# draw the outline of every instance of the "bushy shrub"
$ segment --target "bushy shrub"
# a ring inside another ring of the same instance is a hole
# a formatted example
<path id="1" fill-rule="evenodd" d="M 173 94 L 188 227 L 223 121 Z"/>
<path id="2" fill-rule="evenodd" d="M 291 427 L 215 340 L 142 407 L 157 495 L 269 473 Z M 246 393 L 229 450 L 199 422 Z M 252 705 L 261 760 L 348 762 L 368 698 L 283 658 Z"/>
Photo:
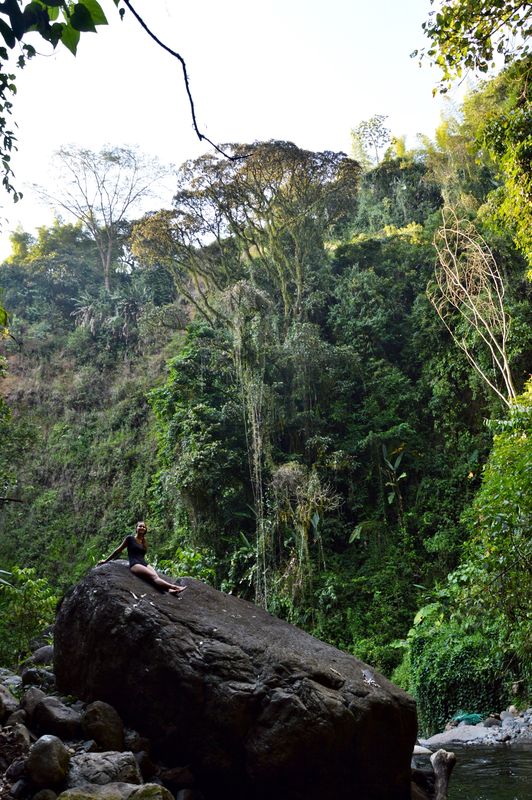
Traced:
<path id="1" fill-rule="evenodd" d="M 57 598 L 46 580 L 37 577 L 34 569 L 13 567 L 9 582 L 0 584 L 0 665 L 13 668 L 30 653 L 30 641 L 53 621 Z"/>
<path id="2" fill-rule="evenodd" d="M 433 604 L 417 613 L 415 626 L 409 636 L 410 688 L 417 700 L 419 724 L 422 732 L 429 735 L 442 730 L 451 717 L 460 710 L 478 713 L 486 717 L 490 712 L 499 711 L 507 705 L 509 698 L 508 674 L 505 653 L 497 647 L 495 641 L 487 635 L 487 631 L 469 631 L 457 622 L 451 621 L 440 604 Z"/>

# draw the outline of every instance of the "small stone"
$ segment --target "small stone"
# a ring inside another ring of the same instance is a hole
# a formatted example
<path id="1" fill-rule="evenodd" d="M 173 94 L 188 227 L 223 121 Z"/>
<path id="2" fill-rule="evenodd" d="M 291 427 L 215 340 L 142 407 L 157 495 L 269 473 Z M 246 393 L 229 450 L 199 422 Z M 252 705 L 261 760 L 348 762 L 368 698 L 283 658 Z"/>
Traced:
<path id="1" fill-rule="evenodd" d="M 174 800 L 173 795 L 165 787 L 155 783 L 146 783 L 134 791 L 130 796 L 129 800 Z"/>
<path id="2" fill-rule="evenodd" d="M 5 773 L 5 777 L 11 782 L 13 782 L 18 779 L 21 778 L 25 771 L 27 758 L 17 758 L 10 764 Z"/>
<path id="3" fill-rule="evenodd" d="M 41 647 L 34 651 L 31 657 L 31 662 L 34 664 L 44 664 L 49 665 L 53 664 L 53 658 L 54 650 L 53 645 L 45 645 Z"/>
<path id="4" fill-rule="evenodd" d="M 5 722 L 5 726 L 12 726 L 16 724 L 25 724 L 27 721 L 27 715 L 24 710 L 19 708 L 10 715 Z"/>
<path id="5" fill-rule="evenodd" d="M 31 748 L 27 762 L 27 771 L 36 785 L 45 787 L 56 786 L 62 783 L 66 777 L 70 761 L 70 757 L 64 744 L 59 738 L 53 735 L 44 735 L 37 740 Z"/>
<path id="6" fill-rule="evenodd" d="M 86 708 L 81 718 L 81 723 L 83 731 L 86 736 L 95 740 L 102 751 L 121 751 L 124 746 L 124 729 L 122 721 L 115 709 L 107 703 L 100 701 L 95 701 Z"/>
<path id="7" fill-rule="evenodd" d="M 112 782 L 105 785 L 88 784 L 88 783 L 68 789 L 60 794 L 58 800 L 128 800 L 131 795 L 138 787 L 137 785 L 124 782 Z"/>
<path id="8" fill-rule="evenodd" d="M 44 697 L 35 707 L 33 715 L 33 724 L 39 734 L 53 734 L 61 738 L 68 739 L 74 739 L 79 738 L 81 731 L 81 715 L 77 712 L 64 705 L 57 697 Z"/>
<path id="9" fill-rule="evenodd" d="M 56 800 L 57 794 L 53 790 L 49 789 L 41 789 L 33 796 L 32 800 Z"/>
<path id="10" fill-rule="evenodd" d="M 28 796 L 30 792 L 30 785 L 29 781 L 24 778 L 21 778 L 14 783 L 11 787 L 9 792 L 12 797 L 17 798 L 22 798 Z"/>
<path id="11" fill-rule="evenodd" d="M 8 689 L 12 692 L 17 691 L 21 687 L 22 683 L 21 677 L 19 675 L 11 674 L 4 678 L 0 681 L 3 686 Z"/>
<path id="12" fill-rule="evenodd" d="M 15 723 L 12 727 L 13 738 L 21 747 L 25 748 L 29 747 L 31 740 L 31 735 L 28 729 L 24 724 L 20 723 Z"/>
<path id="13" fill-rule="evenodd" d="M 19 707 L 19 703 L 8 688 L 3 685 L 0 685 L 0 723 L 3 723 L 9 715 L 16 711 Z"/>
<path id="14" fill-rule="evenodd" d="M 151 745 L 149 739 L 143 737 L 136 731 L 132 729 L 124 728 L 124 748 L 129 751 L 135 753 L 143 751 L 149 753 L 151 749 Z"/>
<path id="15" fill-rule="evenodd" d="M 39 702 L 45 698 L 46 694 L 40 689 L 36 687 L 29 687 L 24 693 L 22 697 L 21 704 L 22 709 L 25 711 L 31 724 L 31 722 L 35 708 Z"/>
<path id="16" fill-rule="evenodd" d="M 22 682 L 23 686 L 36 686 L 43 687 L 46 689 L 53 689 L 55 686 L 55 678 L 53 673 L 46 669 L 34 667 L 26 667 L 21 674 Z"/>

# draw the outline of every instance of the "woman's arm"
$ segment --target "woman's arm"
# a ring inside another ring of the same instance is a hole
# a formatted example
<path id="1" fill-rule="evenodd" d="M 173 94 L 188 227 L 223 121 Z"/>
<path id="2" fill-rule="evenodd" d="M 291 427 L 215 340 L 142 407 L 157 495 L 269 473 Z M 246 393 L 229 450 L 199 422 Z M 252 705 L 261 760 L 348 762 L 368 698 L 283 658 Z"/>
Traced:
<path id="1" fill-rule="evenodd" d="M 110 555 L 110 556 L 105 559 L 103 559 L 98 562 L 98 565 L 104 564 L 113 559 L 121 553 L 127 546 L 127 536 L 118 548 L 115 549 Z"/>

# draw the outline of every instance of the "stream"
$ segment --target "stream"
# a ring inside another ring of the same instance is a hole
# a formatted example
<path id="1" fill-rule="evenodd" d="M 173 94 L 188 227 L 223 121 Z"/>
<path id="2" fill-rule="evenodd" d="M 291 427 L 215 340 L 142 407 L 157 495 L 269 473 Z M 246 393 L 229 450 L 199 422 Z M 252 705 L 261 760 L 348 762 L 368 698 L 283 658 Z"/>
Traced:
<path id="1" fill-rule="evenodd" d="M 449 787 L 449 800 L 532 800 L 532 743 L 522 744 L 515 743 L 510 746 L 446 746 L 447 750 L 452 750 L 457 755 L 457 762 L 452 774 Z M 416 763 L 425 769 L 428 762 L 419 760 L 416 756 Z"/>

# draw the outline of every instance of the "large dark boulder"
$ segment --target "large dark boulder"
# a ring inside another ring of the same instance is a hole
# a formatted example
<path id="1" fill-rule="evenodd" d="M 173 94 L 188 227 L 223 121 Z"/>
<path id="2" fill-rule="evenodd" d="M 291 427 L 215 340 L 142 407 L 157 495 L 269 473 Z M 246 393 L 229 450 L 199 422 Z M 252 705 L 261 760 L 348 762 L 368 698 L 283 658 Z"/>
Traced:
<path id="1" fill-rule="evenodd" d="M 198 581 L 186 579 L 187 590 L 180 595 L 163 594 L 131 573 L 124 563 L 116 562 L 95 568 L 62 601 L 55 627 L 55 672 L 58 689 L 90 701 L 100 699 L 113 705 L 127 723 L 151 739 L 157 754 L 170 766 L 189 764 L 208 798 L 276 798 L 280 800 L 315 800 L 329 797 L 338 800 L 407 800 L 410 795 L 410 760 L 416 736 L 415 704 L 409 696 L 358 660 L 277 619 L 248 602 L 223 594 Z"/>

